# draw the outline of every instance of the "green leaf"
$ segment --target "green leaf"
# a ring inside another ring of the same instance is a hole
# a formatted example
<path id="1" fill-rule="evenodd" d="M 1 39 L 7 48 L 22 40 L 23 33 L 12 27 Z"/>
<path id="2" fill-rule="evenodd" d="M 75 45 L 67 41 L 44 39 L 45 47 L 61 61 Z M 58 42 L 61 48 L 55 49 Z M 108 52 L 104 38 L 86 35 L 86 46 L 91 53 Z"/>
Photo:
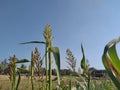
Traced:
<path id="1" fill-rule="evenodd" d="M 104 56 L 102 57 L 103 63 L 107 71 L 109 76 L 110 76 L 111 79 L 119 90 L 120 88 L 120 82 L 119 81 L 112 70 L 111 71 L 111 67 L 114 68 L 112 67 L 114 66 L 109 66 L 108 61 L 109 61 L 110 64 L 110 61 L 108 60 L 106 59 L 109 57 L 106 56 Z M 111 65 L 112 65 L 112 64 L 111 63 Z"/>
<path id="2" fill-rule="evenodd" d="M 59 48 L 57 47 L 52 47 L 53 57 L 54 55 L 56 65 L 59 71 L 60 71 L 60 57 Z"/>
<path id="3" fill-rule="evenodd" d="M 112 64 L 116 70 L 120 73 L 120 61 L 116 51 L 115 45 L 113 46 L 108 50 L 108 54 L 110 58 Z"/>
<path id="4" fill-rule="evenodd" d="M 120 40 L 120 38 L 116 39 L 115 39 L 109 42 L 105 47 L 104 52 L 102 56 L 102 60 L 105 67 L 108 73 L 108 74 L 118 89 L 120 90 L 120 61 L 116 51 L 116 45 Z"/>
<path id="5" fill-rule="evenodd" d="M 59 48 L 57 47 L 52 47 L 52 49 L 53 55 L 55 59 L 56 69 L 57 73 L 58 83 L 60 86 L 60 55 Z"/>
<path id="6" fill-rule="evenodd" d="M 15 62 L 18 63 L 23 63 L 30 62 L 30 61 L 26 59 L 22 59 Z"/>
<path id="7" fill-rule="evenodd" d="M 41 41 L 32 41 L 28 42 L 20 43 L 21 44 L 36 44 L 34 43 L 39 44 L 47 44 L 45 42 Z"/>
<path id="8" fill-rule="evenodd" d="M 81 68 L 84 69 L 86 68 L 86 63 L 84 51 L 82 44 L 81 43 L 81 48 L 83 56 L 81 62 Z"/>

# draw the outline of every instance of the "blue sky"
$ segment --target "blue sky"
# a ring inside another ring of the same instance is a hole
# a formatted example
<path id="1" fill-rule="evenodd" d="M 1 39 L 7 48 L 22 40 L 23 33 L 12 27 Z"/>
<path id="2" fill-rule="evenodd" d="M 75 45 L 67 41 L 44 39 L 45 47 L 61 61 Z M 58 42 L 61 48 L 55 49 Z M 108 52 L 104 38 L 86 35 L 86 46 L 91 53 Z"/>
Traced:
<path id="1" fill-rule="evenodd" d="M 9 58 L 9 56 L 13 56 L 15 54 L 20 59 L 25 58 L 30 59 L 31 55 L 31 51 L 36 47 L 38 47 L 40 52 L 43 54 L 44 46 L 42 45 L 21 45 L 18 43 L 28 41 L 39 40 L 43 41 L 44 40 L 43 36 L 43 32 L 46 24 L 50 24 L 52 27 L 53 34 L 54 38 L 52 43 L 60 48 L 61 58 L 61 67 L 65 69 L 67 65 L 66 60 L 66 49 L 69 48 L 73 53 L 77 60 L 77 69 L 80 65 L 80 61 L 82 57 L 81 48 L 80 46 L 82 42 L 84 48 L 86 57 L 89 61 L 90 66 L 99 69 L 104 69 L 101 58 L 104 48 L 104 47 L 108 42 L 114 38 L 115 38 L 119 37 L 120 33 L 120 1 L 118 0 L 115 1 L 111 0 L 33 0 L 0 0 L 0 60 L 2 60 L 6 58 Z M 119 46 L 118 49 L 119 51 Z"/>

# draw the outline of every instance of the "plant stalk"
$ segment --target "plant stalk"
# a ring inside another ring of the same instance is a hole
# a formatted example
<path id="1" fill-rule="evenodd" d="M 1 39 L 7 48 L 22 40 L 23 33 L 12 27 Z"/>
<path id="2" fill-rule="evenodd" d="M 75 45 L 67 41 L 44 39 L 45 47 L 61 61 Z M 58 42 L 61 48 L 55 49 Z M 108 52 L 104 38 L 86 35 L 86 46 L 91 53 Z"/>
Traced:
<path id="1" fill-rule="evenodd" d="M 49 52 L 49 60 L 50 58 L 49 63 L 49 90 L 52 90 L 52 54 L 50 50 Z"/>
<path id="2" fill-rule="evenodd" d="M 46 69 L 46 90 L 48 90 L 49 89 L 48 84 L 47 80 L 48 82 L 48 52 L 47 54 L 48 49 L 48 45 L 46 45 L 46 49 L 45 53 L 46 53 L 45 59 Z"/>
<path id="3" fill-rule="evenodd" d="M 31 60 L 31 80 L 32 86 L 32 90 L 34 90 L 34 83 L 33 79 L 34 75 L 34 53 L 32 51 Z"/>

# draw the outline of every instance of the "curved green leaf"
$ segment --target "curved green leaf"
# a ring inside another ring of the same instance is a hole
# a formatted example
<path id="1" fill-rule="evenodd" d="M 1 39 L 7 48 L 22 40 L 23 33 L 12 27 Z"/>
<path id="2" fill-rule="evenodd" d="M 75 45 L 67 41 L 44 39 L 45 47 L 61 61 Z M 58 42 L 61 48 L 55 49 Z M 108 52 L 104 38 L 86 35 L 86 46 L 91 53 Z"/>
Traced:
<path id="1" fill-rule="evenodd" d="M 107 56 L 103 56 L 102 59 L 104 65 L 108 73 L 108 74 L 118 89 L 120 89 L 120 82 L 116 76 L 115 77 L 115 72 L 113 70 L 113 66 L 110 66 L 113 64 L 109 65 L 111 64 L 107 64 L 111 62 L 107 60 L 109 58 Z"/>
<path id="2" fill-rule="evenodd" d="M 115 69 L 120 73 L 120 61 L 116 51 L 115 45 L 108 50 L 108 54 L 111 60 L 111 62 Z"/>
<path id="3" fill-rule="evenodd" d="M 60 84 L 60 55 L 59 48 L 57 47 L 52 47 L 53 57 L 54 55 L 56 66 L 57 75 L 58 81 L 59 86 Z"/>
<path id="4" fill-rule="evenodd" d="M 116 39 L 115 39 L 109 42 L 105 47 L 104 52 L 102 58 L 103 63 L 109 75 L 118 89 L 120 89 L 120 61 L 116 51 L 116 45 L 120 40 L 120 38 Z"/>
<path id="5" fill-rule="evenodd" d="M 60 71 L 60 57 L 59 48 L 57 47 L 52 47 L 53 57 L 54 55 L 55 61 L 55 62 L 59 71 Z"/>

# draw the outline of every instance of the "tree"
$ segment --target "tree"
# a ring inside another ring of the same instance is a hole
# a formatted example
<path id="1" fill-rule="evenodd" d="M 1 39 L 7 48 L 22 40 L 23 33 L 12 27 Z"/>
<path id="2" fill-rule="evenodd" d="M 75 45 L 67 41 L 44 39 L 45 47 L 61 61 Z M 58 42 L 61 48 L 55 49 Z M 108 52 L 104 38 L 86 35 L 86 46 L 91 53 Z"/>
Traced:
<path id="1" fill-rule="evenodd" d="M 70 71 L 71 69 L 73 73 L 75 73 L 76 61 L 76 59 L 73 54 L 71 50 L 69 49 L 66 50 L 67 58 L 66 56 L 67 61 L 66 62 L 68 63 Z"/>
<path id="2" fill-rule="evenodd" d="M 7 68 L 8 70 L 8 64 L 7 59 L 5 59 L 1 62 L 0 67 L 0 73 L 3 74 L 7 74 L 8 72 Z"/>

